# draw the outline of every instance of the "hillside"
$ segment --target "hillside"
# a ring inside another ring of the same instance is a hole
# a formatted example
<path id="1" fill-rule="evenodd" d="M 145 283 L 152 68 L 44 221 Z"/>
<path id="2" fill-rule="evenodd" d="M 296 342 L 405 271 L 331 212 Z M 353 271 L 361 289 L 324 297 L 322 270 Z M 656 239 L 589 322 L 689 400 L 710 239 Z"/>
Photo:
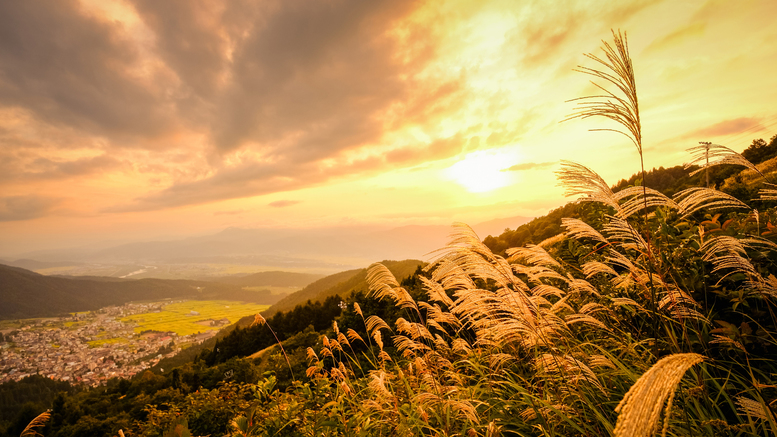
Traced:
<path id="1" fill-rule="evenodd" d="M 215 299 L 242 300 L 266 304 L 273 304 L 273 297 L 268 293 L 247 291 L 236 285 L 197 281 L 152 279 L 126 280 L 95 278 L 82 279 L 46 276 L 20 268 L 0 265 L 0 319 L 43 317 L 54 316 L 79 311 L 95 310 L 105 306 L 118 305 L 131 301 L 154 300 L 176 297 L 184 297 L 206 299 Z"/>
<path id="2" fill-rule="evenodd" d="M 284 298 L 262 313 L 266 318 L 280 311 L 288 311 L 309 300 L 314 301 L 322 301 L 328 297 L 336 295 L 347 297 L 354 290 L 367 290 L 367 268 L 352 270 L 325 277 L 309 285 L 303 289 Z M 423 265 L 423 261 L 413 260 L 405 260 L 403 261 L 383 261 L 382 263 L 400 280 L 412 275 L 419 265 Z"/>

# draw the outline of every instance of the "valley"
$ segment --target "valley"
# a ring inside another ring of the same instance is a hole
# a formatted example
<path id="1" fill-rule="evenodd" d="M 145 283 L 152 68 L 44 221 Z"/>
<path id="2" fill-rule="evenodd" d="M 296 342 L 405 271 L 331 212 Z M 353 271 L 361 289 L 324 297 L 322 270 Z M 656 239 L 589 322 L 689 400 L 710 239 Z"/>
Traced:
<path id="1" fill-rule="evenodd" d="M 0 342 L 2 353 L 0 360 L 0 382 L 17 381 L 31 375 L 38 374 L 52 379 L 96 385 L 106 382 L 110 378 L 129 378 L 154 365 L 161 359 L 174 356 L 182 350 L 212 337 L 221 329 L 244 317 L 263 311 L 270 306 L 228 301 L 167 300 L 156 302 L 128 303 L 124 305 L 107 307 L 94 311 L 75 313 L 67 317 L 28 320 L 16 329 L 6 329 L 4 333 L 5 342 Z M 14 325 L 6 323 L 6 327 Z"/>

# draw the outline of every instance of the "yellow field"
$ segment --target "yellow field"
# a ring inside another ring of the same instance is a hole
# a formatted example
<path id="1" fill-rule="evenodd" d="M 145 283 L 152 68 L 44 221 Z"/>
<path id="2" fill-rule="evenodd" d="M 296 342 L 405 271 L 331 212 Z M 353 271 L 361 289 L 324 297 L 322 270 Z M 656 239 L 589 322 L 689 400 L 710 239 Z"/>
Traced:
<path id="1" fill-rule="evenodd" d="M 193 300 L 166 305 L 161 312 L 137 314 L 121 319 L 125 322 L 134 322 L 140 325 L 134 329 L 137 333 L 147 330 L 164 331 L 171 331 L 176 333 L 180 336 L 213 330 L 219 330 L 224 326 L 216 327 L 206 326 L 197 323 L 209 320 L 219 320 L 225 318 L 233 323 L 243 317 L 265 311 L 270 306 L 228 301 L 197 301 Z M 200 315 L 191 315 L 191 311 L 196 311 Z"/>
<path id="2" fill-rule="evenodd" d="M 128 340 L 124 338 L 120 337 L 118 338 L 112 338 L 97 340 L 89 341 L 87 342 L 90 347 L 98 347 L 105 344 L 116 343 L 124 343 L 128 342 Z"/>

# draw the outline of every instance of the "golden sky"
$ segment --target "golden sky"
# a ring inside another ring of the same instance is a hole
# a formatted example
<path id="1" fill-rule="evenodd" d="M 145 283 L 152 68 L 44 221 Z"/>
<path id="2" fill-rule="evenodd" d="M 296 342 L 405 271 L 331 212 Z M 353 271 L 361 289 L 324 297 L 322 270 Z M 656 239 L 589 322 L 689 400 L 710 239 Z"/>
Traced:
<path id="1" fill-rule="evenodd" d="M 755 137 L 768 139 L 777 132 L 777 1 L 581 1 L 217 0 L 29 0 L 0 3 L 0 254 L 108 240 L 171 238 L 213 232 L 228 227 L 302 227 L 373 224 L 382 225 L 472 223 L 503 217 L 540 215 L 566 202 L 552 172 L 561 158 L 591 166 L 612 184 L 639 170 L 637 151 L 623 136 L 588 129 L 612 127 L 600 120 L 560 121 L 575 109 L 567 100 L 595 92 L 587 77 L 572 70 L 578 65 L 593 66 L 583 53 L 600 53 L 601 40 L 612 40 L 610 29 L 626 31 L 636 71 L 647 167 L 679 165 L 688 158 L 684 150 L 700 141 L 711 141 L 742 151 Z"/>

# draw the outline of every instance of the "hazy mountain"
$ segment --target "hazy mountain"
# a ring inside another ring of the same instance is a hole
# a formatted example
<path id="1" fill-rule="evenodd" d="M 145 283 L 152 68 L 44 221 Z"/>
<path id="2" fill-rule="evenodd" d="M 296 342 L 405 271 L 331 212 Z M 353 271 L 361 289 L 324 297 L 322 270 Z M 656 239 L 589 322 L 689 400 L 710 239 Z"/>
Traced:
<path id="1" fill-rule="evenodd" d="M 14 261 L 6 261 L 0 260 L 0 263 L 8 266 L 17 267 L 29 270 L 33 270 L 57 267 L 79 265 L 82 263 L 70 261 L 40 261 L 29 259 L 18 259 Z"/>
<path id="2" fill-rule="evenodd" d="M 219 299 L 249 301 L 262 304 L 273 304 L 279 297 L 266 292 L 245 290 L 236 285 L 199 281 L 150 279 L 141 279 L 137 280 L 109 278 L 69 278 L 40 275 L 31 271 L 15 267 L 0 265 L 0 319 L 56 316 L 72 312 L 94 310 L 107 306 L 118 305 L 131 301 L 154 300 L 175 298 Z"/>
<path id="3" fill-rule="evenodd" d="M 208 263 L 256 265 L 286 269 L 315 269 L 321 271 L 340 271 L 368 264 L 377 259 L 398 259 L 423 258 L 430 252 L 443 246 L 447 242 L 450 226 L 411 225 L 388 229 L 372 227 L 340 227 L 309 229 L 251 229 L 229 228 L 215 234 L 178 240 L 141 242 L 121 245 L 99 250 L 89 251 L 83 249 L 71 250 L 42 251 L 25 254 L 25 258 L 37 261 L 56 261 L 127 264 L 135 263 L 139 264 Z M 531 219 L 524 217 L 515 217 L 507 219 L 492 220 L 472 226 L 481 238 L 491 234 L 498 235 L 507 227 L 515 228 Z"/>

